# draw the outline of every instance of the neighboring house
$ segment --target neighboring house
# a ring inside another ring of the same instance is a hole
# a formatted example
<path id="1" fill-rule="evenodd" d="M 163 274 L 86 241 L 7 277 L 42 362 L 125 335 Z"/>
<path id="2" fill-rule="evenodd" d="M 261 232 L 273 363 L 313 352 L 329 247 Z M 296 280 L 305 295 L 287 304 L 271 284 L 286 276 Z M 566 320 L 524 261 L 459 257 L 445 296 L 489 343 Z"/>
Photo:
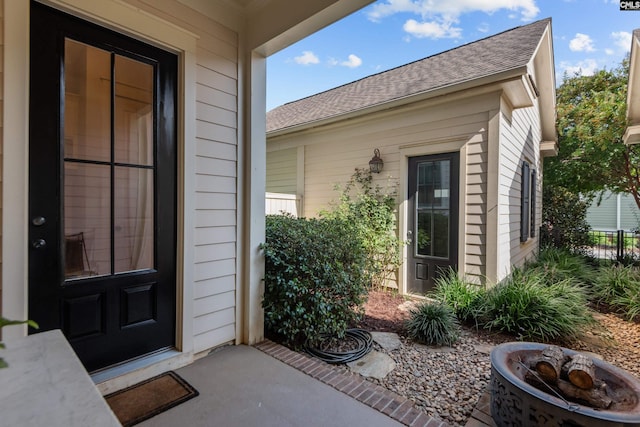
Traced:
<path id="1" fill-rule="evenodd" d="M 632 41 L 630 57 L 630 64 L 628 88 L 627 103 L 627 121 L 628 126 L 624 136 L 624 142 L 627 144 L 635 144 L 640 143 L 640 29 L 635 29 L 632 35 Z"/>
<path id="2" fill-rule="evenodd" d="M 185 364 L 225 343 L 254 343 L 263 339 L 262 285 L 264 262 L 258 246 L 264 241 L 266 57 L 370 3 L 371 0 L 101 0 L 0 0 L 2 28 L 2 157 L 2 317 L 34 320 L 45 330 L 61 328 L 89 372 L 119 364 L 94 376 L 103 393 Z M 2 330 L 6 343 L 27 333 L 27 328 L 13 327 Z"/>
<path id="3" fill-rule="evenodd" d="M 556 154 L 554 59 L 550 18 L 523 26 L 275 108 L 267 113 L 267 191 L 294 194 L 302 200 L 304 216 L 314 216 L 338 197 L 333 185 L 346 183 L 356 168 L 365 168 L 377 148 L 385 165 L 374 182 L 385 187 L 389 181 L 398 187 L 399 236 L 412 242 L 405 247 L 397 284 L 402 293 L 423 293 L 429 290 L 439 269 L 452 266 L 461 273 L 480 282 L 493 283 L 509 274 L 513 265 L 520 265 L 537 251 L 541 206 L 542 156 Z"/>
<path id="4" fill-rule="evenodd" d="M 612 231 L 621 230 L 630 231 L 637 230 L 640 225 L 640 210 L 631 194 L 613 193 L 607 191 L 603 194 L 602 198 L 594 200 L 587 210 L 586 220 L 593 230 L 602 231 Z"/>

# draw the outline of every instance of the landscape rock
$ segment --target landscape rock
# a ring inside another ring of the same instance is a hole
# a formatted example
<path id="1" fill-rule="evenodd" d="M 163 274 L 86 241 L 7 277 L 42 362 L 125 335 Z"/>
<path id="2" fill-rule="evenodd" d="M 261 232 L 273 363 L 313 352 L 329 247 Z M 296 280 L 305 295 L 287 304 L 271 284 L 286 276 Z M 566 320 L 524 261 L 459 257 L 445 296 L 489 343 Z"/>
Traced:
<path id="1" fill-rule="evenodd" d="M 347 365 L 352 371 L 366 377 L 380 379 L 384 379 L 389 373 L 395 369 L 396 364 L 393 359 L 386 354 L 376 351 L 372 351 L 360 359 L 349 363 Z"/>
<path id="2" fill-rule="evenodd" d="M 384 350 L 388 351 L 392 351 L 398 349 L 403 345 L 399 338 L 398 334 L 389 332 L 371 332 L 372 337 L 373 341 L 380 345 Z"/>

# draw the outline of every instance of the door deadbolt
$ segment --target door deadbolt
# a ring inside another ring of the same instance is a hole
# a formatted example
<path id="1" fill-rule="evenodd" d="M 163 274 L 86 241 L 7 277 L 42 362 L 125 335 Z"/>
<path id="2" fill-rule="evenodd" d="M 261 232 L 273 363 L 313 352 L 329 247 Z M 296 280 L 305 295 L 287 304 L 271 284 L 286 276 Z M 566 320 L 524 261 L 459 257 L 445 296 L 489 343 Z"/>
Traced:
<path id="1" fill-rule="evenodd" d="M 46 241 L 43 239 L 37 239 L 32 241 L 32 247 L 36 249 L 40 249 L 45 247 L 46 245 Z"/>

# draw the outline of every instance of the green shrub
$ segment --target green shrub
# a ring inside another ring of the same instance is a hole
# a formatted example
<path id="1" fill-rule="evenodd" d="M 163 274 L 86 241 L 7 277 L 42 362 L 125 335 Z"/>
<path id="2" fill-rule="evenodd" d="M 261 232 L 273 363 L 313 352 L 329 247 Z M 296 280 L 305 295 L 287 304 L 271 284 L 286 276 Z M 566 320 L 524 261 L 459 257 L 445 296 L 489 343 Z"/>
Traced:
<path id="1" fill-rule="evenodd" d="M 550 185 L 543 185 L 543 200 L 542 223 L 540 235 L 541 246 L 550 246 L 569 249 L 573 252 L 584 253 L 591 244 L 589 233 L 590 227 L 586 220 L 586 212 L 589 205 L 589 200 L 584 200 L 579 196 L 562 187 Z"/>
<path id="2" fill-rule="evenodd" d="M 265 292 L 262 304 L 265 312 L 265 328 L 286 344 L 298 349 L 307 340 L 315 341 L 322 334 L 342 336 L 350 324 L 359 318 L 362 313 L 362 305 L 365 301 L 369 278 L 366 273 L 367 255 L 357 239 L 353 237 L 356 232 L 352 223 L 337 219 L 299 219 L 288 216 L 266 216 L 266 241 L 261 247 L 265 256 Z"/>
<path id="3" fill-rule="evenodd" d="M 354 227 L 355 237 L 367 254 L 367 264 L 365 270 L 370 277 L 372 288 L 381 289 L 387 280 L 395 277 L 397 269 L 400 265 L 400 251 L 402 243 L 398 238 L 396 232 L 396 211 L 395 190 L 386 191 L 378 185 L 373 186 L 373 177 L 369 170 L 357 169 L 341 192 L 339 202 L 334 204 L 330 210 L 325 210 L 320 213 L 321 218 L 342 220 L 351 223 Z"/>
<path id="4" fill-rule="evenodd" d="M 431 345 L 451 345 L 456 342 L 459 337 L 459 325 L 456 316 L 450 307 L 445 304 L 438 302 L 425 302 L 410 311 L 410 316 L 406 323 L 406 327 L 410 338 L 418 342 Z"/>
<path id="5" fill-rule="evenodd" d="M 482 305 L 484 300 L 485 292 L 483 287 L 465 282 L 454 269 L 450 269 L 447 273 L 438 277 L 435 281 L 435 288 L 430 296 L 435 299 L 449 306 L 460 321 L 466 323 L 475 322 L 477 327 L 477 320 L 479 315 L 482 310 Z"/>
<path id="6" fill-rule="evenodd" d="M 634 266 L 614 265 L 606 267 L 602 267 L 597 274 L 593 284 L 593 293 L 594 299 L 598 302 L 603 302 L 613 306 L 623 313 L 631 320 L 640 314 L 640 269 Z"/>
<path id="7" fill-rule="evenodd" d="M 573 253 L 565 248 L 559 248 L 548 246 L 541 249 L 535 261 L 526 264 L 525 269 L 529 274 L 533 273 L 538 274 L 549 284 L 565 280 L 574 280 L 580 283 L 589 283 L 593 280 L 594 274 L 594 270 L 589 263 L 587 258 L 580 254 Z"/>
<path id="8" fill-rule="evenodd" d="M 567 279 L 549 284 L 541 272 L 524 272 L 516 268 L 509 277 L 488 291 L 484 305 L 483 319 L 485 328 L 511 334 L 522 340 L 538 340 L 543 341 L 571 339 L 580 336 L 588 326 L 594 325 L 595 321 L 587 305 L 588 301 L 586 288 Z"/>

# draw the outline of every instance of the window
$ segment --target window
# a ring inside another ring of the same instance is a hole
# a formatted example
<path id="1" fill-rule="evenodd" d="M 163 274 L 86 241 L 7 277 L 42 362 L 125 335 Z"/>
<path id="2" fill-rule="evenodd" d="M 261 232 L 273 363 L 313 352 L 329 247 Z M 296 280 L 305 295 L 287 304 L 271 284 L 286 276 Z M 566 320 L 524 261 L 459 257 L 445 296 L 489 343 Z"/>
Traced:
<path id="1" fill-rule="evenodd" d="M 520 242 L 526 242 L 531 237 L 535 237 L 536 227 L 536 223 L 535 219 L 536 215 L 536 200 L 537 174 L 535 169 L 531 170 L 528 162 L 523 161 L 521 175 L 521 227 Z"/>
<path id="2" fill-rule="evenodd" d="M 530 237 L 536 237 L 536 205 L 537 183 L 537 176 L 536 171 L 534 168 L 531 172 L 530 193 L 530 203 L 531 207 L 530 216 Z"/>

